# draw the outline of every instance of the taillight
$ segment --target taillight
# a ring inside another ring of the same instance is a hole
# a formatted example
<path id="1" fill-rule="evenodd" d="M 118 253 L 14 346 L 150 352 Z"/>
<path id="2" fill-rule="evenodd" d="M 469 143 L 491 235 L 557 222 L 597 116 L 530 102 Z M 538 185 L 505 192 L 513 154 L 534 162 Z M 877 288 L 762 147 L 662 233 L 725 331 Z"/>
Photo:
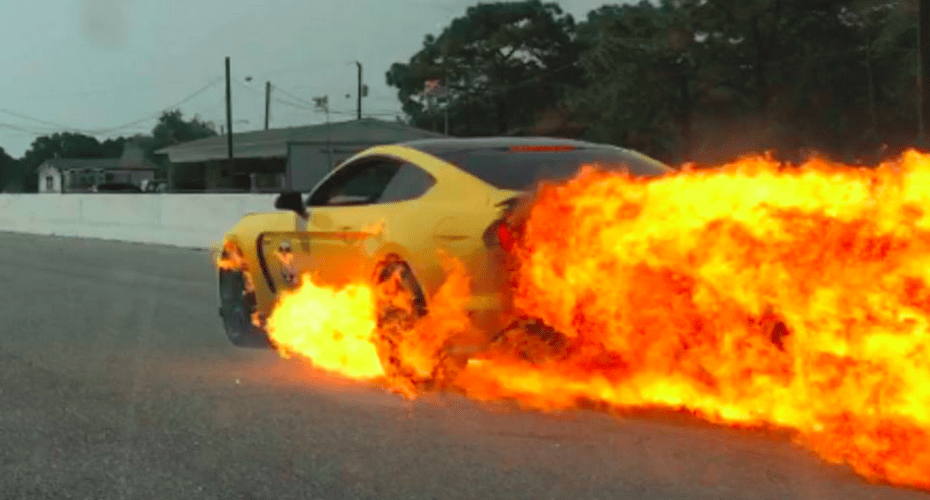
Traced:
<path id="1" fill-rule="evenodd" d="M 516 244 L 516 238 L 513 231 L 502 218 L 496 221 L 485 231 L 483 239 L 485 244 L 489 248 L 494 248 L 498 247 L 510 253 Z"/>
<path id="2" fill-rule="evenodd" d="M 517 196 L 495 204 L 501 211 L 501 217 L 494 222 L 484 233 L 484 243 L 488 248 L 499 247 L 510 254 L 517 244 L 517 237 L 514 228 L 511 224 L 513 219 L 512 214 L 515 209 L 521 201 L 521 197 Z"/>
<path id="3" fill-rule="evenodd" d="M 502 249 L 508 252 L 512 250 L 516 242 L 513 233 L 507 224 L 502 220 L 497 226 L 497 236 L 498 242 Z"/>

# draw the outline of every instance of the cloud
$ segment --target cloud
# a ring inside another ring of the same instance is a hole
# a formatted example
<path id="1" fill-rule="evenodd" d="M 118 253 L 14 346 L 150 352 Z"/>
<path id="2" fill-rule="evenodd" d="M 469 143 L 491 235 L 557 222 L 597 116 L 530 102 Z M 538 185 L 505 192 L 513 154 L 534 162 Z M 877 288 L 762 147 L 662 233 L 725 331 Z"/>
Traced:
<path id="1" fill-rule="evenodd" d="M 82 0 L 81 16 L 84 34 L 95 43 L 107 46 L 119 46 L 127 40 L 126 17 L 126 2 L 122 0 Z"/>

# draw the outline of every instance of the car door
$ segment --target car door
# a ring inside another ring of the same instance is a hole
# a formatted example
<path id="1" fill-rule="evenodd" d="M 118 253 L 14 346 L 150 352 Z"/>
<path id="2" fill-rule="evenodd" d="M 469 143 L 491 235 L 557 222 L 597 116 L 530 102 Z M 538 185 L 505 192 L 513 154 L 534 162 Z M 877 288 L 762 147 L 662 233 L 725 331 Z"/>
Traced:
<path id="1" fill-rule="evenodd" d="M 299 284 L 301 276 L 309 274 L 316 285 L 338 286 L 367 280 L 372 258 L 382 244 L 386 229 L 391 220 L 416 209 L 405 202 L 418 198 L 435 184 L 435 179 L 421 168 L 394 158 L 379 157 L 362 159 L 344 167 L 318 187 L 308 198 L 308 218 L 296 217 L 295 231 L 263 234 L 264 262 L 278 289 L 293 288 Z"/>
<path id="2" fill-rule="evenodd" d="M 400 160 L 383 157 L 371 157 L 358 160 L 342 168 L 315 190 L 308 200 L 309 219 L 304 237 L 309 243 L 309 257 L 304 264 L 317 284 L 336 286 L 367 280 L 366 272 L 372 254 L 382 241 L 386 215 L 378 205 L 378 201 L 403 164 Z"/>

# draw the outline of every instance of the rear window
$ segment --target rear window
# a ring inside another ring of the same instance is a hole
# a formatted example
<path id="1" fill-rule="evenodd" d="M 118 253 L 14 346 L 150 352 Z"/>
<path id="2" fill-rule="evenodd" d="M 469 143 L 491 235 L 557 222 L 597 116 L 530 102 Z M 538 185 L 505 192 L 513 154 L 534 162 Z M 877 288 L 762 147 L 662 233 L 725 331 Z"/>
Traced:
<path id="1" fill-rule="evenodd" d="M 537 182 L 545 180 L 562 180 L 572 177 L 584 164 L 597 164 L 603 169 L 625 171 L 636 177 L 653 177 L 667 173 L 671 169 L 656 160 L 632 151 L 609 147 L 595 148 L 514 146 L 508 147 L 436 151 L 430 153 L 453 164 L 497 188 L 520 191 L 531 189 Z"/>

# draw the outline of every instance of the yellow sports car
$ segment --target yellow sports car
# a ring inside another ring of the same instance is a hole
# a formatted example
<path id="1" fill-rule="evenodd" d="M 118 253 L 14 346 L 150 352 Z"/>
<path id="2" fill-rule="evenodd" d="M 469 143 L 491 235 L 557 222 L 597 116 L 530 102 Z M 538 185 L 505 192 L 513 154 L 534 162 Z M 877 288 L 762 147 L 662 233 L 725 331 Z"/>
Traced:
<path id="1" fill-rule="evenodd" d="M 219 270 L 220 312 L 229 339 L 236 345 L 268 345 L 262 325 L 272 310 L 277 293 L 298 286 L 300 277 L 309 272 L 316 284 L 337 286 L 355 282 L 378 283 L 396 275 L 413 302 L 407 309 L 424 315 L 430 307 L 429 300 L 445 279 L 439 249 L 463 262 L 472 280 L 472 300 L 468 307 L 476 321 L 490 332 L 501 326 L 502 312 L 508 310 L 502 263 L 513 237 L 506 214 L 541 181 L 571 178 L 584 164 L 598 163 L 602 168 L 622 169 L 635 176 L 657 176 L 671 171 L 665 165 L 641 154 L 613 146 L 561 139 L 509 137 L 505 138 L 431 139 L 374 147 L 353 156 L 329 173 L 309 194 L 285 192 L 275 202 L 276 211 L 248 215 L 226 233 L 223 247 L 215 250 L 227 264 Z"/>

